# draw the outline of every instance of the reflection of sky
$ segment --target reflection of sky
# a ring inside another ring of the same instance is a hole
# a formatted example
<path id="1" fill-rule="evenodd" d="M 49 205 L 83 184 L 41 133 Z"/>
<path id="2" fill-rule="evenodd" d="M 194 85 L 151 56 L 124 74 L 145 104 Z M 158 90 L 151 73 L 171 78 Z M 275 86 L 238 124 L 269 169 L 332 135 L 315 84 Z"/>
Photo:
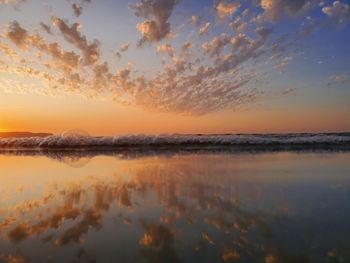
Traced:
<path id="1" fill-rule="evenodd" d="M 349 259 L 345 248 L 349 245 L 349 177 L 349 154 L 277 154 L 195 155 L 164 157 L 150 157 L 126 160 L 109 157 L 96 157 L 80 168 L 44 158 L 12 157 L 0 156 L 0 164 L 2 168 L 1 180 L 0 241 L 1 248 L 0 259 L 8 259 L 9 255 L 29 257 L 33 262 L 42 261 L 48 255 L 57 262 L 65 258 L 81 260 L 115 258 L 130 262 L 141 257 L 153 263 L 156 257 L 161 262 L 179 262 L 175 260 L 210 262 L 221 259 L 229 261 L 240 258 L 247 260 L 273 258 L 283 261 L 311 257 L 320 263 L 325 257 Z"/>

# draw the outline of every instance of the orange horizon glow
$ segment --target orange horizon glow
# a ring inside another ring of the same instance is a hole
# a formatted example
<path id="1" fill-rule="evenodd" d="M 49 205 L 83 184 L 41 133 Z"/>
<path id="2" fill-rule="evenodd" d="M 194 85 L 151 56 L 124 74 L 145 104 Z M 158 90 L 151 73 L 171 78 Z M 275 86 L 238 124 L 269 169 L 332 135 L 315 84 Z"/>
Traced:
<path id="1" fill-rule="evenodd" d="M 248 111 L 244 112 L 227 112 L 201 116 L 183 116 L 168 114 L 152 114 L 145 112 L 136 112 L 120 114 L 117 122 L 109 121 L 109 115 L 98 117 L 98 114 L 91 116 L 82 115 L 72 116 L 63 114 L 55 117 L 52 121 L 50 116 L 37 116 L 23 117 L 19 115 L 12 115 L 5 118 L 0 128 L 0 132 L 44 132 L 56 134 L 60 134 L 70 130 L 82 130 L 91 135 L 112 135 L 135 134 L 212 134 L 247 133 L 292 133 L 315 132 L 346 132 L 350 131 L 350 124 L 347 114 L 343 114 L 336 112 L 327 116 L 325 113 L 295 111 L 286 113 L 266 111 Z"/>
<path id="2" fill-rule="evenodd" d="M 160 0 L 144 1 L 111 1 L 107 4 L 96 1 L 84 1 L 77 12 L 68 1 L 13 1 L 0 1 L 1 14 L 0 45 L 0 132 L 24 131 L 60 134 L 72 130 L 82 130 L 91 135 L 154 134 L 299 133 L 306 132 L 350 132 L 350 83 L 348 46 L 344 44 L 350 41 L 350 17 L 341 10 L 350 10 L 350 5 L 339 1 L 308 5 L 308 0 L 289 5 L 281 1 L 262 1 L 252 4 L 248 1 L 237 1 L 237 7 L 226 5 L 226 1 L 165 1 Z M 33 16 L 33 10 L 41 15 Z"/>

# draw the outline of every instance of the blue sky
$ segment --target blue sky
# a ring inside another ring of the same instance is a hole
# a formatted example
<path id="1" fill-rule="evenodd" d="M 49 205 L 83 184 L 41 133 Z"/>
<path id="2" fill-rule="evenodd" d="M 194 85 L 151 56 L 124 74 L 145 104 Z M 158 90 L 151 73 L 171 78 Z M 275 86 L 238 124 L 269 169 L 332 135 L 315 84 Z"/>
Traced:
<path id="1" fill-rule="evenodd" d="M 291 112 L 300 108 L 317 112 L 329 108 L 329 115 L 335 114 L 334 109 L 349 112 L 350 86 L 350 25 L 350 1 L 282 0 L 213 0 L 198 1 L 190 0 L 91 1 L 87 0 L 45 1 L 1 0 L 0 4 L 1 42 L 0 55 L 1 67 L 0 99 L 7 94 L 17 94 L 21 96 L 50 96 L 50 98 L 76 96 L 88 100 L 92 108 L 95 100 L 109 100 L 118 109 L 128 107 L 152 114 L 164 113 L 173 115 L 201 117 L 210 114 L 245 111 L 270 110 Z M 53 54 L 49 47 L 53 44 L 58 45 L 61 56 Z M 67 60 L 69 55 L 74 56 L 75 64 Z M 50 31 L 46 32 L 40 24 L 44 24 Z M 73 6 L 78 8 L 79 14 L 75 13 Z"/>

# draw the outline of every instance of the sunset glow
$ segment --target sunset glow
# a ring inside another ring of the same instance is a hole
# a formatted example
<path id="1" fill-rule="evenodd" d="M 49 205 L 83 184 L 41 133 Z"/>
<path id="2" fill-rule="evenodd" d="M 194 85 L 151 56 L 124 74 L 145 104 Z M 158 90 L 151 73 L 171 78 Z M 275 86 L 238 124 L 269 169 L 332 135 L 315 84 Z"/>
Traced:
<path id="1" fill-rule="evenodd" d="M 350 0 L 0 0 L 0 263 L 120 262 L 125 263 L 311 263 L 350 262 Z"/>
<path id="2" fill-rule="evenodd" d="M 92 135 L 183 133 L 262 133 L 285 132 L 333 132 L 350 130 L 350 58 L 350 10 L 349 3 L 345 1 L 276 1 L 185 0 L 95 1 L 91 0 L 63 1 L 36 1 L 15 0 L 0 2 L 0 21 L 2 25 L 0 39 L 0 130 L 61 133 L 73 129 L 82 129 Z"/>

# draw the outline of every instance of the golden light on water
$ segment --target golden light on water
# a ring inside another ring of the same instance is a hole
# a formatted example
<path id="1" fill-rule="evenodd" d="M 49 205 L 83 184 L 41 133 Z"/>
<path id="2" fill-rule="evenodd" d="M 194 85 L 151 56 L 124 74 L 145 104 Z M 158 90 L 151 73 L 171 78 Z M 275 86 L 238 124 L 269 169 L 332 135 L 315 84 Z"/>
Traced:
<path id="1" fill-rule="evenodd" d="M 313 257 L 319 263 L 326 253 L 341 258 L 348 263 L 349 231 L 348 223 L 350 214 L 348 206 L 350 181 L 349 174 L 350 153 L 335 153 L 326 156 L 318 153 L 202 154 L 175 154 L 140 156 L 131 155 L 109 156 L 96 156 L 83 161 L 77 156 L 58 152 L 44 156 L 24 156 L 19 151 L 17 155 L 0 155 L 0 248 L 0 262 L 44 262 L 48 255 L 54 259 L 61 257 L 76 262 L 85 262 L 85 257 L 105 258 L 108 254 L 112 261 L 131 262 L 161 262 L 180 263 L 179 258 L 184 258 L 184 262 L 271 262 L 302 262 L 293 260 L 300 255 L 290 247 L 298 245 L 303 257 Z M 295 234 L 295 229 L 300 223 L 305 227 Z M 327 202 L 316 201 L 319 196 L 327 198 Z M 309 250 L 310 245 L 321 248 L 320 250 Z M 210 260 L 196 260 L 206 257 Z M 8 261 L 14 257 L 17 261 Z"/>

